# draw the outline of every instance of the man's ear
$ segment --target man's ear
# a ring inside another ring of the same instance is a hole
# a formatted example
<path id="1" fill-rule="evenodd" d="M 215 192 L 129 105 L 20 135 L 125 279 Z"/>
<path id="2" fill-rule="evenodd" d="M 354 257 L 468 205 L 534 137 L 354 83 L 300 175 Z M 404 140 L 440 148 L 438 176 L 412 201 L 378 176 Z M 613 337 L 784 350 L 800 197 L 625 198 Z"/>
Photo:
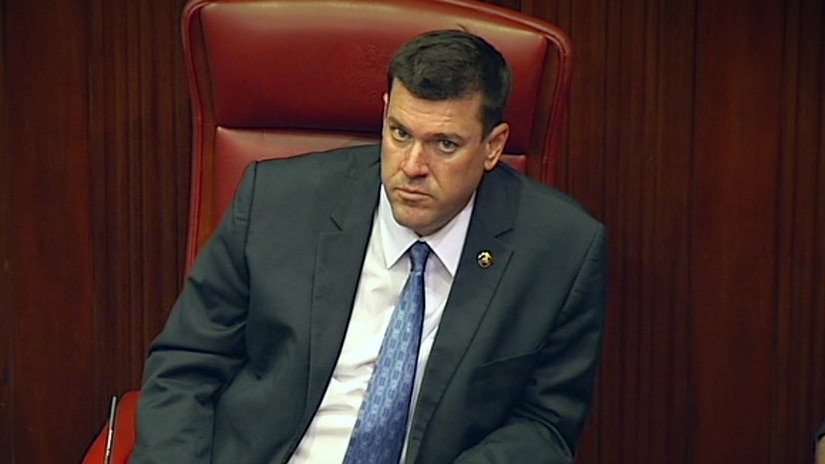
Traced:
<path id="1" fill-rule="evenodd" d="M 388 93 L 384 93 L 382 98 L 383 100 L 382 121 L 382 131 L 383 131 L 385 124 L 386 126 L 386 122 L 388 107 L 389 97 Z"/>
<path id="2" fill-rule="evenodd" d="M 497 164 L 502 154 L 509 136 L 509 124 L 504 121 L 493 128 L 490 132 L 485 141 L 486 147 L 486 152 L 484 164 L 485 170 L 492 170 Z"/>

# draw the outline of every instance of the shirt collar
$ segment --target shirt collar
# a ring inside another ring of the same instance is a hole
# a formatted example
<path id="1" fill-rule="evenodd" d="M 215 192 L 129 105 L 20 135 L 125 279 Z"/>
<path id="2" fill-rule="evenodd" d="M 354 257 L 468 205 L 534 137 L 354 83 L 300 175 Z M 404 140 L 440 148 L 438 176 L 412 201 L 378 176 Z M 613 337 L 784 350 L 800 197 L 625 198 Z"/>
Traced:
<path id="1" fill-rule="evenodd" d="M 388 269 L 393 266 L 416 241 L 425 241 L 453 278 L 457 269 L 467 232 L 474 205 L 475 191 L 465 207 L 443 227 L 431 235 L 420 237 L 412 230 L 397 223 L 392 213 L 391 206 L 383 185 L 380 191 L 380 196 L 377 216 L 382 245 L 385 259 L 385 264 Z"/>

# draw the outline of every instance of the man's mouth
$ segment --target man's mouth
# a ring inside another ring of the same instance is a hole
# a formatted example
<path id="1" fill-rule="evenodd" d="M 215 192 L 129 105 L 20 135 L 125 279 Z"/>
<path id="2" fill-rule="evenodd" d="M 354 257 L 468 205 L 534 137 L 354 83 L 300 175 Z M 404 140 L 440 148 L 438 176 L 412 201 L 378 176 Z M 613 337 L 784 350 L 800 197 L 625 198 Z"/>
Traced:
<path id="1" fill-rule="evenodd" d="M 396 189 L 399 195 L 402 199 L 413 200 L 420 200 L 426 198 L 430 196 L 425 190 L 412 187 L 400 187 Z"/>

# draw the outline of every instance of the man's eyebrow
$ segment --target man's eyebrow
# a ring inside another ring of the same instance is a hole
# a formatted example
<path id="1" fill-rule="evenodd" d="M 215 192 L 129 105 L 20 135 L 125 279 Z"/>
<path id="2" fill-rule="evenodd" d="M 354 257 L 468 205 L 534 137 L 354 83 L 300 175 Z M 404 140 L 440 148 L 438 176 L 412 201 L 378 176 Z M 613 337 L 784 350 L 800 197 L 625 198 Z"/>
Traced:
<path id="1" fill-rule="evenodd" d="M 405 127 L 402 123 L 392 116 L 387 116 L 387 121 L 394 126 L 401 127 L 399 128 L 405 129 Z"/>
<path id="2" fill-rule="evenodd" d="M 457 133 L 436 133 L 431 136 L 436 139 L 442 140 L 442 139 L 446 140 L 450 140 L 456 142 L 461 143 L 465 142 L 465 138 Z"/>
<path id="3" fill-rule="evenodd" d="M 458 133 L 440 133 L 427 134 L 428 138 L 442 140 L 449 140 L 454 141 L 458 143 L 462 143 L 466 142 L 466 139 Z M 387 116 L 388 125 L 399 128 L 406 132 L 410 132 L 402 123 L 392 116 Z"/>

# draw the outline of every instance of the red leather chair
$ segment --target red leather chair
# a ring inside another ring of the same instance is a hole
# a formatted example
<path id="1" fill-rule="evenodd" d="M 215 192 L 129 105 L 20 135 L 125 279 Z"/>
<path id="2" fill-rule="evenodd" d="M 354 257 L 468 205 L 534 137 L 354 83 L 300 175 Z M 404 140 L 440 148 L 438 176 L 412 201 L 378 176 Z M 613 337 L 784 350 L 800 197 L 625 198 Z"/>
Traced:
<path id="1" fill-rule="evenodd" d="M 136 408 L 139 397 L 139 391 L 130 391 L 119 398 L 116 410 L 114 425 L 112 429 L 113 437 L 113 445 L 110 452 L 110 464 L 125 464 L 129 458 L 136 439 L 135 420 Z M 109 428 L 108 420 L 84 456 L 83 464 L 104 464 L 108 442 Z"/>
<path id="2" fill-rule="evenodd" d="M 505 161 L 533 178 L 552 184 L 570 83 L 571 47 L 567 34 L 555 26 L 504 8 L 469 0 L 367 0 L 340 2 L 317 0 L 191 0 L 184 6 L 182 27 L 193 118 L 193 144 L 189 231 L 186 260 L 188 268 L 215 228 L 247 164 L 256 159 L 292 156 L 311 151 L 375 142 L 380 136 L 383 93 L 387 90 L 386 69 L 393 52 L 410 38 L 431 29 L 462 28 L 486 38 L 504 54 L 513 69 L 515 80 L 506 118 L 511 124 L 511 135 L 505 151 Z M 134 442 L 135 391 L 121 404 L 115 429 L 130 429 L 130 434 L 118 434 L 112 464 L 124 464 Z M 102 463 L 106 435 L 104 428 L 83 463 Z"/>

